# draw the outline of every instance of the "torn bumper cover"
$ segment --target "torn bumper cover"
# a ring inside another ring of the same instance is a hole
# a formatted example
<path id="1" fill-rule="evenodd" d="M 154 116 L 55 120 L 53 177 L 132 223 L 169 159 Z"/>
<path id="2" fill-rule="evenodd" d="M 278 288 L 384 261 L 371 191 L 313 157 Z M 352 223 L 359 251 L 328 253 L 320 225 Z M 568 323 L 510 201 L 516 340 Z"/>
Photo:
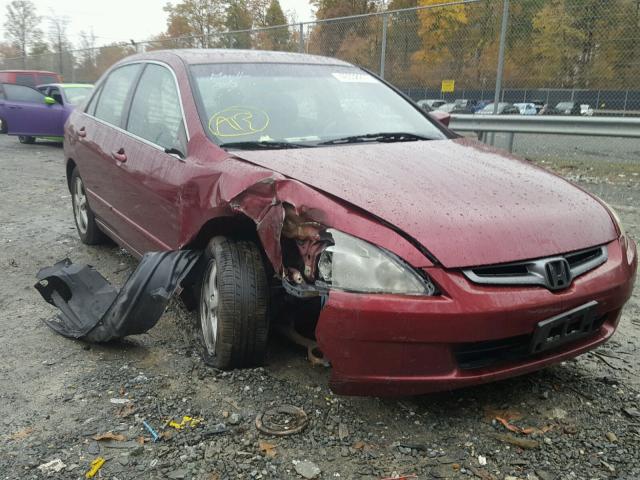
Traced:
<path id="1" fill-rule="evenodd" d="M 46 301 L 60 309 L 60 313 L 56 317 L 44 322 L 53 330 L 66 337 L 80 339 L 91 342 L 105 342 L 131 335 L 144 333 L 155 325 L 163 313 L 169 300 L 199 259 L 201 252 L 188 250 L 165 252 L 152 252 L 144 255 L 136 269 L 119 292 L 102 275 L 89 265 L 73 263 L 67 258 L 50 267 L 41 269 L 36 276 L 38 280 L 35 287 Z"/>

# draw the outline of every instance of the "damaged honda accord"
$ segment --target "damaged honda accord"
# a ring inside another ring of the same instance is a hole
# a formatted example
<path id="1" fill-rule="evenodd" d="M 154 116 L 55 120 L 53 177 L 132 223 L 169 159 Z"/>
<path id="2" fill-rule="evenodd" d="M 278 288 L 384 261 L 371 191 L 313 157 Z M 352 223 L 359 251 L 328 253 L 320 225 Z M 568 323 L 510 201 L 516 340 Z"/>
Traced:
<path id="1" fill-rule="evenodd" d="M 359 395 L 419 394 L 478 384 L 527 373 L 586 352 L 611 338 L 632 290 L 637 266 L 636 248 L 610 206 L 566 180 L 507 153 L 452 132 L 387 83 L 364 70 L 336 59 L 301 54 L 230 50 L 176 50 L 141 53 L 118 62 L 103 75 L 86 107 L 74 111 L 66 125 L 64 147 L 67 177 L 78 234 L 85 244 L 98 244 L 107 236 L 144 261 L 155 286 L 149 296 L 162 298 L 152 313 L 157 317 L 180 281 L 198 316 L 201 348 L 206 362 L 223 370 L 263 363 L 269 331 L 278 328 L 307 347 L 311 358 L 331 365 L 330 387 L 337 393 Z M 70 304 L 75 291 L 56 287 L 73 266 L 67 260 L 40 274 L 42 293 L 54 304 Z M 128 312 L 122 296 L 109 289 L 105 306 L 94 313 L 94 325 Z M 104 291 L 103 281 L 84 269 L 90 292 Z M 202 251 L 200 258 L 146 254 L 169 251 Z M 99 340 L 141 331 L 125 327 L 92 337 Z M 144 291 L 145 274 L 139 273 L 131 290 Z M 90 329 L 77 327 L 70 335 L 81 339 Z"/>

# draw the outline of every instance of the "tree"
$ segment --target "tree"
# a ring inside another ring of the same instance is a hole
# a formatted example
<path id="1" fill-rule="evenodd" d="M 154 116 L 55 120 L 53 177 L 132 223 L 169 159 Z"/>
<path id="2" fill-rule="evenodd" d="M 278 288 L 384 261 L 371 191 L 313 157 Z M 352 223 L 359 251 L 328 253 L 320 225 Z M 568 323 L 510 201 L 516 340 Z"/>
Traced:
<path id="1" fill-rule="evenodd" d="M 71 49 L 70 43 L 67 37 L 67 28 L 69 24 L 69 19 L 66 17 L 52 15 L 49 16 L 49 41 L 58 57 L 58 69 L 61 74 L 64 74 L 65 70 L 64 65 L 64 52 Z"/>
<path id="2" fill-rule="evenodd" d="M 286 51 L 291 49 L 292 44 L 291 37 L 288 27 L 272 28 L 260 33 L 260 47 L 268 50 L 282 50 Z M 266 12 L 264 23 L 265 27 L 275 27 L 287 24 L 287 19 L 282 9 L 278 0 L 272 0 Z"/>
<path id="3" fill-rule="evenodd" d="M 584 32 L 574 26 L 572 17 L 567 14 L 565 0 L 550 0 L 535 16 L 533 20 L 534 33 L 532 50 L 534 56 L 531 60 L 536 66 L 535 72 L 531 72 L 533 77 L 538 77 L 542 82 L 552 79 L 559 83 L 558 88 L 575 87 L 575 67 L 581 51 L 581 45 L 585 38 Z"/>
<path id="4" fill-rule="evenodd" d="M 397 14 L 388 15 L 387 45 L 385 55 L 387 76 L 393 83 L 406 85 L 412 83 L 410 79 L 410 67 L 413 54 L 421 48 L 421 40 L 418 34 L 419 21 L 416 9 Z M 391 11 L 416 7 L 418 6 L 418 0 L 392 0 L 388 5 L 387 10 Z"/>
<path id="5" fill-rule="evenodd" d="M 358 45 L 359 56 L 369 48 L 363 45 L 371 45 L 370 40 L 375 39 L 375 35 L 379 35 L 379 29 L 372 29 L 372 18 L 361 18 L 357 20 L 347 20 L 322 23 L 315 25 L 311 33 L 309 47 L 309 52 L 332 56 L 336 56 L 339 51 L 355 51 L 348 45 L 343 45 L 345 41 L 352 42 L 358 37 L 362 39 L 357 41 Z M 311 0 L 311 4 L 316 10 L 316 18 L 320 20 L 362 14 L 372 13 L 382 8 L 383 4 L 382 0 Z"/>
<path id="6" fill-rule="evenodd" d="M 96 38 L 92 28 L 89 32 L 81 31 L 79 35 L 80 37 L 78 59 L 77 77 L 78 81 L 89 82 L 93 82 L 97 79 L 98 75 L 96 59 L 97 55 L 96 42 Z"/>
<path id="7" fill-rule="evenodd" d="M 251 48 L 251 34 L 244 30 L 250 30 L 253 25 L 253 18 L 251 13 L 247 7 L 246 1 L 242 0 L 231 0 L 227 7 L 224 25 L 229 32 L 238 32 L 224 35 L 225 44 L 228 48 L 243 49 Z"/>
<path id="8" fill-rule="evenodd" d="M 29 0 L 14 0 L 6 6 L 7 13 L 4 25 L 5 33 L 5 38 L 18 50 L 20 55 L 24 58 L 23 63 L 25 62 L 29 47 L 42 38 L 42 33 L 38 26 L 41 20 L 36 12 L 35 5 Z"/>
<path id="9" fill-rule="evenodd" d="M 180 3 L 175 5 L 167 3 L 163 9 L 168 13 L 167 26 L 167 36 L 174 38 L 181 38 L 181 47 L 196 47 L 209 48 L 215 45 L 215 34 L 222 29 L 225 10 L 225 3 L 221 0 L 184 0 Z"/>
<path id="10" fill-rule="evenodd" d="M 468 22 L 467 5 L 457 5 L 424 9 L 417 11 L 420 22 L 418 32 L 422 41 L 422 48 L 413 55 L 413 72 L 424 81 L 434 84 L 445 78 L 459 78 L 464 68 L 465 46 L 461 33 Z M 438 0 L 420 0 L 420 6 L 436 5 L 442 2 Z"/>

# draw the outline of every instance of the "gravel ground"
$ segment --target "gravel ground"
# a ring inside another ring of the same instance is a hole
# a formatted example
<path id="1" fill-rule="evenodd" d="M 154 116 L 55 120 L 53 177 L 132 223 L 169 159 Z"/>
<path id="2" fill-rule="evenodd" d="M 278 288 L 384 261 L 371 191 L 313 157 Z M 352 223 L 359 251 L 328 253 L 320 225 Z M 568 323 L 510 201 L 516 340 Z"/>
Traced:
<path id="1" fill-rule="evenodd" d="M 135 266 L 135 260 L 115 246 L 95 248 L 81 245 L 76 234 L 65 182 L 61 147 L 53 144 L 20 145 L 14 137 L 0 136 L 0 225 L 0 261 L 5 273 L 0 279 L 0 426 L 0 479 L 83 478 L 96 458 L 106 459 L 95 478 L 117 479 L 154 478 L 186 479 L 313 478 L 379 479 L 400 474 L 414 474 L 419 478 L 541 479 L 638 479 L 640 475 L 640 354 L 637 346 L 640 333 L 640 289 L 626 307 L 618 332 L 610 342 L 594 352 L 537 373 L 489 385 L 436 395 L 396 399 L 337 397 L 327 389 L 328 370 L 308 365 L 304 351 L 275 336 L 271 342 L 267 367 L 224 373 L 205 367 L 192 348 L 192 316 L 175 300 L 156 327 L 146 334 L 108 345 L 86 345 L 56 335 L 41 322 L 55 313 L 32 288 L 36 271 L 65 257 L 93 265 L 116 285 L 121 285 Z M 543 160 L 615 205 L 631 234 L 640 239 L 640 180 L 633 169 L 618 173 L 547 158 Z M 264 435 L 255 428 L 256 414 L 285 403 L 302 408 L 310 419 L 306 429 L 287 438 Z M 166 424 L 172 418 L 180 422 L 185 415 L 203 421 L 177 429 Z M 145 421 L 164 434 L 162 440 L 154 444 L 141 422 Z M 529 433 L 509 432 L 495 418 L 503 418 Z M 113 440 L 94 440 L 95 436 L 109 432 Z"/>

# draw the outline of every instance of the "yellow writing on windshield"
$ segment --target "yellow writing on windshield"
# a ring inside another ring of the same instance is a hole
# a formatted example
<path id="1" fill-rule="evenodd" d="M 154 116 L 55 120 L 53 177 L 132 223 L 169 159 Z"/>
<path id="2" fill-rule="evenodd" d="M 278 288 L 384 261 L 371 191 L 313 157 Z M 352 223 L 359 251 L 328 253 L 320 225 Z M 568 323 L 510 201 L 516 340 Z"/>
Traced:
<path id="1" fill-rule="evenodd" d="M 265 130 L 269 124 L 269 117 L 267 113 L 262 110 L 252 107 L 236 106 L 232 106 L 214 114 L 209 120 L 208 127 L 212 134 L 218 137 L 234 137 L 254 134 Z"/>

